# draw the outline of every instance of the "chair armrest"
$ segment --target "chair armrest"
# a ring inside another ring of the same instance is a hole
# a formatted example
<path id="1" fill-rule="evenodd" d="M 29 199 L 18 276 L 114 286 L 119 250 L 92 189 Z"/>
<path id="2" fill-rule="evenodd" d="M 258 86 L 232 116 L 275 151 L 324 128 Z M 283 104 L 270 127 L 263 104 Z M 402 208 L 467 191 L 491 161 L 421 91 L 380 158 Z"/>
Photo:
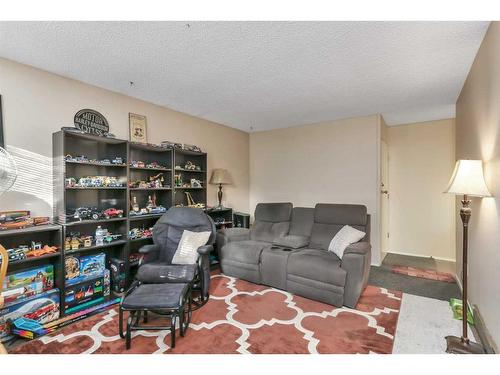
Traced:
<path id="1" fill-rule="evenodd" d="M 160 246 L 155 244 L 151 244 L 149 245 L 145 245 L 138 249 L 139 253 L 144 255 L 139 262 L 139 266 L 143 264 L 148 263 L 159 258 Z"/>
<path id="2" fill-rule="evenodd" d="M 347 247 L 344 252 L 344 256 L 347 254 L 357 254 L 364 255 L 370 252 L 371 251 L 371 247 L 370 243 L 366 242 L 358 242 L 353 244 L 352 244 Z"/>
<path id="3" fill-rule="evenodd" d="M 207 255 L 214 250 L 212 245 L 203 245 L 205 246 L 200 246 L 197 250 L 197 252 L 201 255 Z"/>

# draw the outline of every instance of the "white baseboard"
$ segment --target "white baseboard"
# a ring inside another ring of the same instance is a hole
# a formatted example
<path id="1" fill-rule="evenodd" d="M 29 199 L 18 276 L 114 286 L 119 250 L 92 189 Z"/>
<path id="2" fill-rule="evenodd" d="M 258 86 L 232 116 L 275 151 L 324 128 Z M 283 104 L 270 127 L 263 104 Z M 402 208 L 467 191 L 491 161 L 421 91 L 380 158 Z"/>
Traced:
<path id="1" fill-rule="evenodd" d="M 388 251 L 387 254 L 392 253 L 390 254 L 404 255 L 417 257 L 424 258 L 432 258 L 437 260 L 441 260 L 451 262 L 456 262 L 456 260 L 454 259 L 442 257 L 428 256 L 420 254 L 408 253 L 398 252 L 392 251 Z"/>

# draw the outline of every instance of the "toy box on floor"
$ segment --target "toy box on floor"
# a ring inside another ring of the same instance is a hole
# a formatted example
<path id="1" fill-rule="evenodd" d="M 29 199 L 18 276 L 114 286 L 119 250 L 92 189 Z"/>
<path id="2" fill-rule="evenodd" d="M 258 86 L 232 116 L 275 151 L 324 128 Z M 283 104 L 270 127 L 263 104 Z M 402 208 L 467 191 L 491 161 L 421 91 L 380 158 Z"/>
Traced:
<path id="1" fill-rule="evenodd" d="M 0 311 L 0 342 L 9 337 L 9 323 L 14 320 L 22 317 L 33 320 L 40 323 L 47 323 L 59 318 L 60 304 L 60 293 L 59 289 L 51 289 L 38 295 L 5 305 Z"/>
<path id="2" fill-rule="evenodd" d="M 105 268 L 105 253 L 98 253 L 100 254 L 79 257 L 71 256 L 66 257 L 65 265 L 66 275 L 66 286 L 69 286 L 96 278 L 104 276 Z"/>
<path id="3" fill-rule="evenodd" d="M 32 297 L 44 292 L 53 288 L 54 284 L 54 269 L 52 265 L 46 265 L 46 266 L 34 268 L 14 273 L 8 274 L 4 280 L 3 285 L 3 290 L 0 295 L 4 298 L 4 302 L 6 305 Z"/>

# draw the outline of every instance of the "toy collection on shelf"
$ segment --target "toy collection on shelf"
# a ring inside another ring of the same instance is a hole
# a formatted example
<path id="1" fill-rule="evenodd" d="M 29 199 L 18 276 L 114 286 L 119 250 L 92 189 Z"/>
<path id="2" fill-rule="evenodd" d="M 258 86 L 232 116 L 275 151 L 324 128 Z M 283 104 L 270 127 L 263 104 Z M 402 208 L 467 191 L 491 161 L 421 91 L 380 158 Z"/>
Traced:
<path id="1" fill-rule="evenodd" d="M 107 165 L 126 166 L 126 165 L 121 157 L 116 157 L 110 160 L 111 159 L 90 159 L 83 155 L 74 156 L 67 154 L 64 159 L 68 162 L 79 163 L 98 164 Z"/>
<path id="2" fill-rule="evenodd" d="M 163 173 L 158 173 L 157 175 L 148 177 L 149 181 L 141 180 L 137 180 L 129 182 L 129 188 L 149 189 L 170 188 L 170 185 L 164 183 L 164 180 Z"/>
<path id="3" fill-rule="evenodd" d="M 116 177 L 112 176 L 86 176 L 78 179 L 71 177 L 65 179 L 65 188 L 107 188 L 126 187 L 125 182 L 121 181 Z"/>
<path id="4" fill-rule="evenodd" d="M 134 228 L 130 229 L 129 234 L 129 239 L 141 239 L 152 238 L 153 234 L 153 227 L 150 227 L 146 229 L 144 228 Z"/>
<path id="5" fill-rule="evenodd" d="M 156 200 L 157 200 L 156 195 L 157 194 L 153 194 L 153 196 L 148 196 L 146 207 L 140 208 L 137 202 L 137 197 L 134 196 L 132 199 L 131 206 L 130 216 L 150 215 L 155 214 L 161 214 L 167 211 L 167 209 L 161 205 L 157 205 Z"/>
<path id="6" fill-rule="evenodd" d="M 143 161 L 137 161 L 134 160 L 130 161 L 129 166 L 133 168 L 146 169 L 161 169 L 168 170 L 168 168 L 167 167 L 162 165 L 155 161 L 148 163 L 147 163 Z"/>
<path id="7" fill-rule="evenodd" d="M 99 225 L 96 230 L 95 236 L 82 234 L 78 232 L 70 232 L 68 237 L 67 235 L 64 242 L 64 251 L 72 250 L 76 250 L 89 247 L 96 246 L 100 246 L 111 243 L 114 241 L 118 240 L 123 236 L 120 234 L 114 234 L 110 232 L 105 228 L 101 228 Z"/>
<path id="8" fill-rule="evenodd" d="M 122 218 L 124 213 L 123 210 L 118 209 L 113 207 L 103 210 L 101 210 L 95 207 L 79 207 L 71 214 L 66 215 L 78 221 L 89 220 L 98 220 L 116 218 Z"/>
<path id="9" fill-rule="evenodd" d="M 46 244 L 42 246 L 42 242 L 36 242 L 32 241 L 30 245 L 19 245 L 18 247 L 7 249 L 9 263 L 13 264 L 20 260 L 24 260 L 28 258 L 34 258 L 43 256 L 49 254 L 53 254 L 58 252 L 58 246 L 50 246 Z M 0 264 L 2 260 L 2 256 L 0 254 Z"/>
<path id="10" fill-rule="evenodd" d="M 59 318 L 60 298 L 60 294 L 59 289 L 54 288 L 54 269 L 53 265 L 45 265 L 45 266 L 28 269 L 8 274 L 4 281 L 1 295 L 4 299 L 5 303 L 4 307 L 0 310 L 0 341 L 10 336 L 10 330 L 9 323 L 19 318 L 26 318 L 42 324 L 47 323 Z"/>
<path id="11" fill-rule="evenodd" d="M 0 212 L 0 230 L 16 229 L 20 229 L 50 224 L 49 217 L 31 217 L 30 211 L 7 211 L 5 212 Z"/>

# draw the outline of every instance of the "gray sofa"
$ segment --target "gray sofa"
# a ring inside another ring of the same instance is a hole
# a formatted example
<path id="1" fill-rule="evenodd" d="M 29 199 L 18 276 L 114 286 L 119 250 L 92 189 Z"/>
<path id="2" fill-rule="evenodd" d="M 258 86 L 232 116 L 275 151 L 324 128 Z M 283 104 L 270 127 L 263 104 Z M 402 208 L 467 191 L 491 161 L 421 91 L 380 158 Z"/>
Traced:
<path id="1" fill-rule="evenodd" d="M 255 222 L 251 229 L 231 228 L 219 231 L 216 242 L 223 273 L 259 284 L 270 285 L 309 298 L 337 306 L 345 305 L 354 308 L 367 283 L 371 260 L 371 247 L 369 242 L 370 218 L 364 205 L 318 204 L 313 208 L 293 207 L 291 203 L 262 203 L 257 205 L 255 212 Z M 327 248 L 334 235 L 345 225 L 349 225 L 366 233 L 362 241 L 348 246 L 341 260 Z"/>

